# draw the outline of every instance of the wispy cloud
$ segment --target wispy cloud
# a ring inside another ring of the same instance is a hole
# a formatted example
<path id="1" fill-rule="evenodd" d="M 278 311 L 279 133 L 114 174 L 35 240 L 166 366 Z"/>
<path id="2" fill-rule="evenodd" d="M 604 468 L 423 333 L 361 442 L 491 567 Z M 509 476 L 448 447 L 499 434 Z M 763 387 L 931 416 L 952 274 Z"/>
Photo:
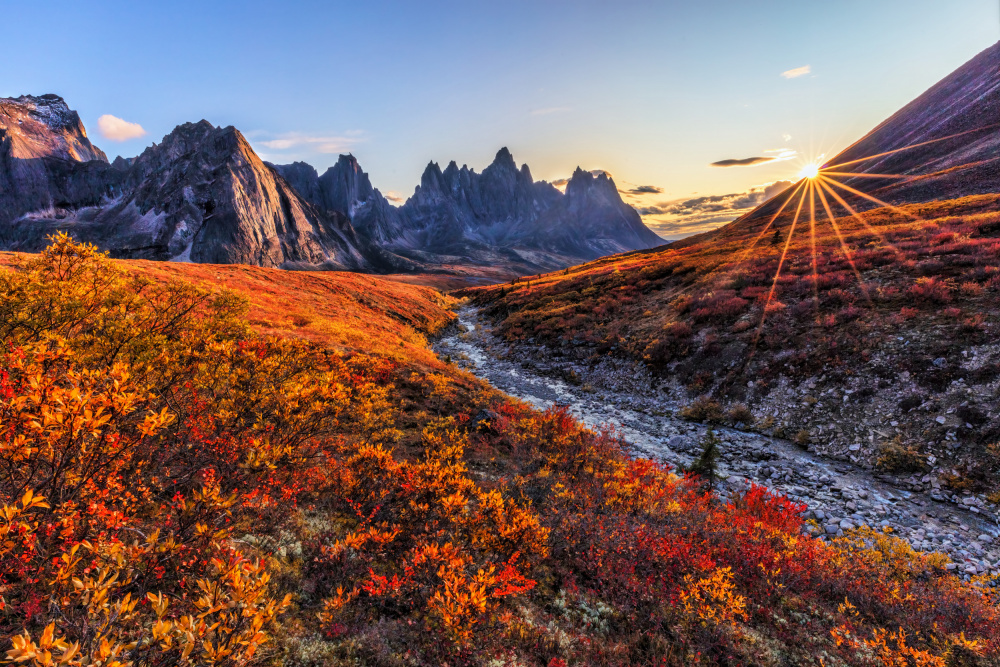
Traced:
<path id="1" fill-rule="evenodd" d="M 540 116 L 553 114 L 558 113 L 563 113 L 571 111 L 571 107 L 551 107 L 535 109 L 529 112 L 531 116 Z"/>
<path id="2" fill-rule="evenodd" d="M 767 157 L 759 156 L 740 159 L 726 159 L 711 163 L 710 166 L 717 167 L 734 167 L 753 166 L 770 162 L 776 161 L 778 157 Z"/>
<path id="3" fill-rule="evenodd" d="M 105 114 L 98 118 L 98 130 L 103 137 L 111 141 L 121 142 L 142 137 L 147 134 L 146 130 L 138 123 L 130 122 L 109 114 Z"/>
<path id="4" fill-rule="evenodd" d="M 406 198 L 398 192 L 394 191 L 388 191 L 383 195 L 386 199 L 394 204 L 400 204 L 404 202 Z"/>
<path id="5" fill-rule="evenodd" d="M 350 152 L 355 146 L 365 141 L 364 131 L 352 130 L 339 135 L 310 135 L 299 133 L 287 133 L 279 135 L 275 138 L 257 142 L 262 146 L 272 151 L 287 151 L 293 149 L 307 148 L 313 151 L 325 154 Z"/>
<path id="6" fill-rule="evenodd" d="M 665 201 L 637 208 L 646 225 L 665 238 L 676 239 L 714 229 L 752 210 L 792 185 L 792 181 L 779 181 L 752 187 L 746 191 L 721 195 L 712 195 L 680 200 Z"/>
<path id="7" fill-rule="evenodd" d="M 711 163 L 710 166 L 715 167 L 746 167 L 793 159 L 797 156 L 797 151 L 790 149 L 783 148 L 779 149 L 767 149 L 762 152 L 766 155 L 739 159 L 726 159 Z"/>
<path id="8" fill-rule="evenodd" d="M 800 77 L 811 73 L 811 66 L 807 65 L 804 66 L 788 70 L 781 73 L 781 76 L 787 79 L 791 79 Z"/>

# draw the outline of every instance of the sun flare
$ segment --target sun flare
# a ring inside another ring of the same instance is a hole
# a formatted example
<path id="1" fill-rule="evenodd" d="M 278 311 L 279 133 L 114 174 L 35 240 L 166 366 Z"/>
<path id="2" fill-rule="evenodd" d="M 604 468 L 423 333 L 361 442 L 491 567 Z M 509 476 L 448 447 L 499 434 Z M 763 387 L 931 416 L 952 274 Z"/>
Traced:
<path id="1" fill-rule="evenodd" d="M 819 175 L 820 168 L 818 164 L 808 164 L 800 171 L 799 175 L 801 178 L 814 179 Z"/>

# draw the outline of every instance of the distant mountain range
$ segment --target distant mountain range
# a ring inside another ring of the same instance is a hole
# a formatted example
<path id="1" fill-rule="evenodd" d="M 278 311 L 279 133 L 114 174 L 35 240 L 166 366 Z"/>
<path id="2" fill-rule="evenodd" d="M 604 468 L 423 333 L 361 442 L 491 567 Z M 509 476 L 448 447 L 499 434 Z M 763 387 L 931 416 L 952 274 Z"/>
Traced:
<path id="1" fill-rule="evenodd" d="M 36 251 L 44 247 L 50 234 L 62 230 L 111 252 L 114 257 L 218 263 L 240 263 L 275 267 L 379 271 L 432 271 L 455 265 L 502 267 L 516 274 L 559 268 L 609 254 L 654 247 L 665 242 L 644 225 L 637 211 L 623 202 L 611 177 L 577 169 L 563 193 L 547 182 L 534 182 L 527 164 L 518 168 L 506 147 L 481 174 L 452 162 L 443 170 L 431 161 L 412 197 L 397 209 L 374 187 L 353 156 L 344 155 L 321 176 L 308 164 L 273 165 L 263 162 L 236 128 L 217 128 L 206 121 L 183 124 L 135 158 L 108 162 L 107 156 L 90 142 L 78 115 L 57 95 L 0 98 L 0 249 Z"/>

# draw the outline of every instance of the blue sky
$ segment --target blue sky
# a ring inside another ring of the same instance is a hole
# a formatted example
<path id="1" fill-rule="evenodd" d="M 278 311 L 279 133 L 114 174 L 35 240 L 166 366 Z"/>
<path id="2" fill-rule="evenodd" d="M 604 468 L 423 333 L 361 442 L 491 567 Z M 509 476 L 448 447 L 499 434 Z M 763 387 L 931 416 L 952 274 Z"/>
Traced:
<path id="1" fill-rule="evenodd" d="M 651 213 L 645 218 L 670 237 L 730 217 L 737 204 L 753 203 L 766 184 L 794 177 L 806 157 L 838 151 L 1000 37 L 1000 11 L 995 0 L 845 0 L 785 2 L 577 0 L 377 2 L 93 2 L 4 2 L 6 52 L 16 55 L 0 81 L 0 96 L 57 92 L 79 111 L 94 141 L 110 155 L 134 155 L 182 122 L 203 119 L 240 128 L 265 158 L 277 162 L 305 159 L 322 171 L 346 150 L 354 153 L 380 190 L 408 197 L 428 161 L 457 161 L 482 170 L 504 144 L 541 179 L 558 180 L 577 166 L 610 171 L 623 191 L 642 185 L 662 190 L 629 199 L 644 211 L 678 211 L 677 201 L 732 194 L 702 217 Z M 139 124 L 147 134 L 119 143 L 101 135 L 97 119 L 105 114 Z M 797 158 L 751 167 L 710 167 L 715 161 L 770 155 L 795 150 Z"/>

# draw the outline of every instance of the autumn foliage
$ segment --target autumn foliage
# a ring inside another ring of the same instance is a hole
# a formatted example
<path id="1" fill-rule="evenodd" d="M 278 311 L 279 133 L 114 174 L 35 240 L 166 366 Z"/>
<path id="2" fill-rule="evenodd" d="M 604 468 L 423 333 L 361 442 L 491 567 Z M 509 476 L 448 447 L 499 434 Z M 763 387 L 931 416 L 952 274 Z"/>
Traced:
<path id="1" fill-rule="evenodd" d="M 540 412 L 506 399 L 441 364 L 430 370 L 426 355 L 409 365 L 401 354 L 369 354 L 309 337 L 261 335 L 247 317 L 254 297 L 133 270 L 63 236 L 45 252 L 0 275 L 0 630 L 7 661 L 30 665 L 489 665 L 889 664 L 898 665 L 993 664 L 1000 631 L 992 589 L 964 583 L 947 573 L 943 557 L 918 554 L 887 534 L 860 531 L 827 545 L 803 534 L 800 508 L 757 487 L 727 503 L 662 465 L 628 456 L 615 433 L 588 431 L 563 410 Z M 390 331 L 392 315 L 368 326 Z"/>

